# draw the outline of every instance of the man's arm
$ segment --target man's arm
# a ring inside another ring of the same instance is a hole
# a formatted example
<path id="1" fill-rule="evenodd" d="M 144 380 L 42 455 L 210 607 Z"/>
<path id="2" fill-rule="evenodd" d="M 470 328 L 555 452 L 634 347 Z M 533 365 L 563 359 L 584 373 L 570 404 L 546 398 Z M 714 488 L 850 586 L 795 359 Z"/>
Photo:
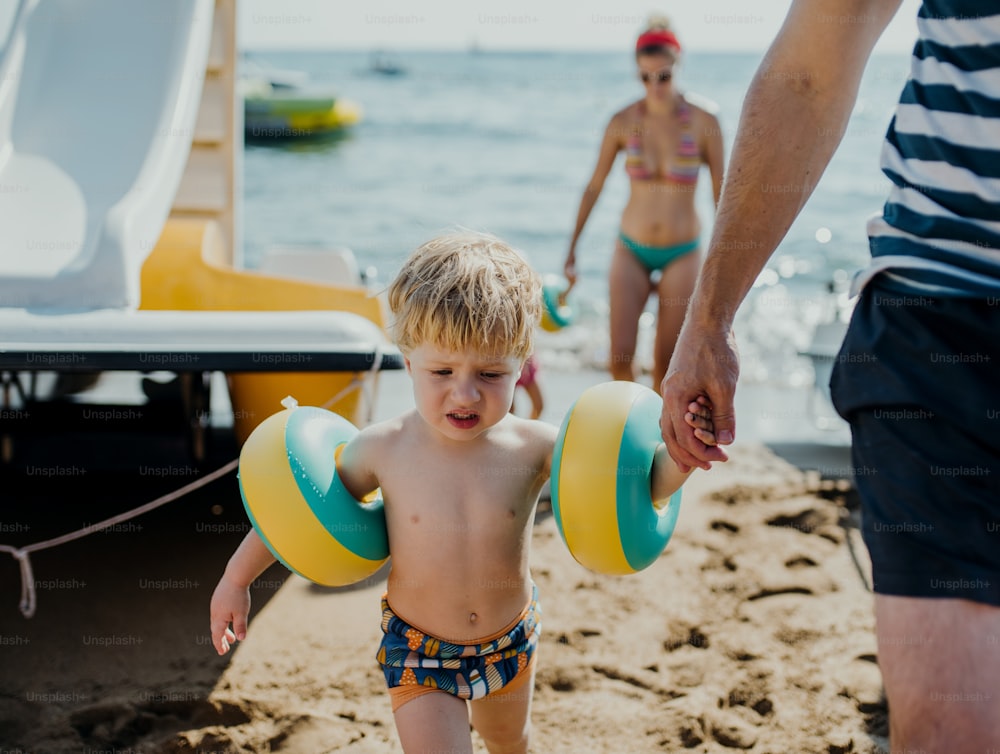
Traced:
<path id="1" fill-rule="evenodd" d="M 701 444 L 683 418 L 689 404 L 700 395 L 707 395 L 714 407 L 713 420 L 718 443 L 727 445 L 735 439 L 734 395 L 738 373 L 738 357 L 732 332 L 734 315 L 759 273 L 809 197 L 844 134 L 863 71 L 874 44 L 900 5 L 901 0 L 794 0 L 783 25 L 752 80 L 744 105 L 707 254 L 674 354 L 661 387 L 664 399 L 661 427 L 669 452 L 682 470 L 693 465 L 708 469 L 711 461 L 727 460 L 722 449 Z"/>

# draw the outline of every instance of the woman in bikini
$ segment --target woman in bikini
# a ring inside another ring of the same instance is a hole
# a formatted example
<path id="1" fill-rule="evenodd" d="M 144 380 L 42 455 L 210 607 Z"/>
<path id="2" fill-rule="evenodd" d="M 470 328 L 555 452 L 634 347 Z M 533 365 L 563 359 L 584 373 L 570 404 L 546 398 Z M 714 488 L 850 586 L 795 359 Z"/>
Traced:
<path id="1" fill-rule="evenodd" d="M 700 221 L 695 208 L 695 189 L 702 164 L 709 167 L 714 198 L 717 206 L 723 177 L 724 151 L 720 126 L 709 102 L 697 104 L 675 86 L 675 68 L 682 48 L 665 19 L 657 18 L 637 37 L 636 52 L 638 75 L 645 88 L 645 96 L 613 115 L 606 129 L 595 170 L 583 194 L 565 265 L 565 274 L 572 287 L 576 280 L 576 244 L 619 152 L 626 152 L 625 169 L 630 179 L 630 196 L 622 215 L 619 233 L 610 268 L 610 369 L 613 379 L 636 380 L 634 362 L 639 318 L 652 289 L 658 292 L 659 303 L 654 352 L 653 387 L 657 387 L 665 375 L 699 268 Z"/>

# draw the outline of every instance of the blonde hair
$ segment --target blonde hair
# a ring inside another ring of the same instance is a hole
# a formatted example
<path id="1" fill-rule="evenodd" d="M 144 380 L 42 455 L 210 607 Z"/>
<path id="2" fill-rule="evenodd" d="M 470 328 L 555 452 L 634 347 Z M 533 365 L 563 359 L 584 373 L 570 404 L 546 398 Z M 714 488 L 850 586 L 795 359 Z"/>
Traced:
<path id="1" fill-rule="evenodd" d="M 644 33 L 652 31 L 673 31 L 669 17 L 661 14 L 651 14 L 648 18 L 646 27 L 640 33 Z"/>
<path id="2" fill-rule="evenodd" d="M 501 240 L 490 234 L 461 229 L 427 241 L 410 255 L 388 289 L 388 302 L 393 315 L 389 330 L 397 345 L 405 353 L 425 343 L 456 351 L 474 350 L 482 353 L 526 359 L 532 353 L 534 331 L 541 317 L 542 299 L 540 278 L 521 255 Z"/>

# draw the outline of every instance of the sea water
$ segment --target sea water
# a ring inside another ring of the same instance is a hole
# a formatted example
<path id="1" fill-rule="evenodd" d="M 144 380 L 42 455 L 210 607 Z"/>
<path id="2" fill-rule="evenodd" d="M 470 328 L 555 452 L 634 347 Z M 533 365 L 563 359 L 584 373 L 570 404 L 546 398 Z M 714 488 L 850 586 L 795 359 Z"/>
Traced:
<path id="1" fill-rule="evenodd" d="M 405 69 L 401 76 L 374 74 L 366 52 L 248 53 L 262 65 L 304 71 L 315 86 L 330 86 L 363 109 L 363 121 L 339 138 L 278 146 L 248 145 L 244 157 L 244 264 L 252 269 L 270 247 L 286 245 L 345 246 L 351 249 L 375 288 L 386 284 L 412 249 L 438 232 L 458 226 L 494 232 L 521 250 L 541 273 L 561 273 L 582 190 L 593 172 L 603 131 L 613 113 L 643 95 L 631 54 L 488 52 L 403 52 L 393 56 Z M 812 363 L 798 353 L 810 344 L 816 323 L 846 314 L 851 307 L 844 290 L 850 275 L 868 262 L 865 220 L 881 209 L 890 184 L 878 168 L 881 143 L 908 71 L 909 55 L 897 54 L 870 60 L 847 129 L 836 155 L 740 310 L 737 325 L 743 380 L 772 385 L 804 385 L 813 379 Z M 540 338 L 540 358 L 547 369 L 603 368 L 607 357 L 607 272 L 629 186 L 619 157 L 577 247 L 579 282 L 571 297 L 578 311 L 577 326 Z M 690 52 L 678 69 L 676 86 L 716 103 L 728 160 L 745 92 L 761 55 Z M 695 194 L 707 241 L 715 212 L 706 169 Z M 641 319 L 638 358 L 648 368 L 655 315 L 655 297 Z M 768 184 L 761 189 L 775 195 L 803 188 Z"/>

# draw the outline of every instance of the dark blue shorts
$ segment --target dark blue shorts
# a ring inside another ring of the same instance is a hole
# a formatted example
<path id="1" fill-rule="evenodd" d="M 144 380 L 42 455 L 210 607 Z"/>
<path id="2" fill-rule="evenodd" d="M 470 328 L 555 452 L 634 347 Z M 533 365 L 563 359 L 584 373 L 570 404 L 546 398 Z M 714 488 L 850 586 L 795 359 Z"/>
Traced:
<path id="1" fill-rule="evenodd" d="M 831 378 L 832 397 L 839 414 L 851 423 L 853 471 L 862 506 L 862 532 L 872 560 L 874 587 L 876 593 L 916 597 L 962 598 L 1000 606 L 1000 299 L 944 299 L 894 292 L 874 282 L 865 288 L 858 302 Z"/>

